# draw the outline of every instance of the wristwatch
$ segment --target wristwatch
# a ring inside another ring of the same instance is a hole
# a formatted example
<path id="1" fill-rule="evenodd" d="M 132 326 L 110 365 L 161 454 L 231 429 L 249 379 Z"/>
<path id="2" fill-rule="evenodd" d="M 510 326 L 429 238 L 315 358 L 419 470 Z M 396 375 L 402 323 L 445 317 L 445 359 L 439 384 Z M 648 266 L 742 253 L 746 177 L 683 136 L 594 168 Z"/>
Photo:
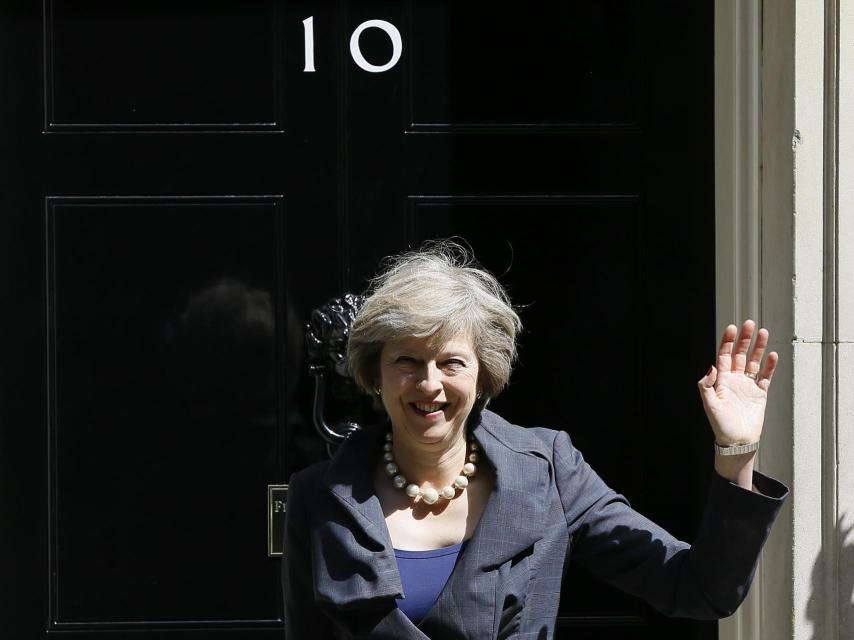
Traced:
<path id="1" fill-rule="evenodd" d="M 758 450 L 759 446 L 759 441 L 758 441 L 746 444 L 734 445 L 724 447 L 719 445 L 715 441 L 715 453 L 726 456 L 737 455 L 752 452 Z"/>

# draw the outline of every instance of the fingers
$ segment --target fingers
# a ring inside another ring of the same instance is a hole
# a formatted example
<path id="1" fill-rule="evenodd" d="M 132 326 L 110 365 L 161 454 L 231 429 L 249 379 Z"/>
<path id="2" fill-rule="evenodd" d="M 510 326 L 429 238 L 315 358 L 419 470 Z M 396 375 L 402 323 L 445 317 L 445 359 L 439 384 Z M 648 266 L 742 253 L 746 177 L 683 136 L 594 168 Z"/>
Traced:
<path id="1" fill-rule="evenodd" d="M 725 328 L 717 356 L 716 365 L 718 370 L 722 372 L 736 372 L 747 374 L 756 380 L 756 384 L 766 392 L 769 387 L 780 356 L 775 352 L 769 353 L 763 366 L 762 361 L 768 345 L 770 337 L 769 332 L 761 327 L 756 334 L 756 339 L 751 350 L 750 345 L 756 325 L 751 319 L 744 321 L 740 330 L 734 325 L 729 325 Z M 711 378 L 717 379 L 717 372 L 712 372 L 700 380 L 701 392 L 703 386 Z M 710 383 L 714 385 L 714 380 Z"/>
<path id="2" fill-rule="evenodd" d="M 719 371 L 730 371 L 732 367 L 732 354 L 734 341 L 738 330 L 735 325 L 730 324 L 725 328 L 719 348 L 717 356 L 716 366 Z"/>
<path id="3" fill-rule="evenodd" d="M 737 340 L 734 345 L 732 356 L 732 371 L 737 372 L 744 372 L 747 359 L 747 351 L 749 349 L 755 327 L 755 323 L 748 319 L 743 324 Z"/>
<path id="4" fill-rule="evenodd" d="M 759 374 L 761 367 L 762 359 L 764 355 L 768 342 L 769 335 L 767 329 L 761 328 L 758 333 L 756 340 L 748 358 L 745 368 L 745 373 Z"/>
<path id="5" fill-rule="evenodd" d="M 757 385 L 767 392 L 770 386 L 773 375 L 779 360 L 778 353 L 773 351 L 769 353 L 761 373 L 757 379 Z"/>

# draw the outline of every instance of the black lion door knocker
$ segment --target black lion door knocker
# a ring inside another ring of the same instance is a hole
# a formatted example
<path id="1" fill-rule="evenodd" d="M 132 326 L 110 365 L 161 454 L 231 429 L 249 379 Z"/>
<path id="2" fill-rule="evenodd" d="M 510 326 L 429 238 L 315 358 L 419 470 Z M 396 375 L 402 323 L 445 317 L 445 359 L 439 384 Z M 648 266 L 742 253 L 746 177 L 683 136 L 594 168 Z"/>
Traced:
<path id="1" fill-rule="evenodd" d="M 340 298 L 332 298 L 323 306 L 313 311 L 310 322 L 306 325 L 306 335 L 309 369 L 315 380 L 315 388 L 313 408 L 313 420 L 318 433 L 325 442 L 331 455 L 335 448 L 364 425 L 378 421 L 378 416 L 372 406 L 370 398 L 357 386 L 350 373 L 346 356 L 347 343 L 356 315 L 364 301 L 362 296 L 346 294 Z"/>

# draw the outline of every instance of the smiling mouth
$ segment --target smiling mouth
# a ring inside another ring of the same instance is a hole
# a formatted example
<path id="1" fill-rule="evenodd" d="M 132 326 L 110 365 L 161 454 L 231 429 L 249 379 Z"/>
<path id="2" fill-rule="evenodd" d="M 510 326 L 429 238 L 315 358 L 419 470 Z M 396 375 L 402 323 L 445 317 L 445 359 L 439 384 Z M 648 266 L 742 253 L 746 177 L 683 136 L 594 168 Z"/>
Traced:
<path id="1" fill-rule="evenodd" d="M 416 403 L 414 402 L 409 404 L 415 411 L 421 415 L 429 415 L 440 411 L 446 408 L 451 403 Z"/>

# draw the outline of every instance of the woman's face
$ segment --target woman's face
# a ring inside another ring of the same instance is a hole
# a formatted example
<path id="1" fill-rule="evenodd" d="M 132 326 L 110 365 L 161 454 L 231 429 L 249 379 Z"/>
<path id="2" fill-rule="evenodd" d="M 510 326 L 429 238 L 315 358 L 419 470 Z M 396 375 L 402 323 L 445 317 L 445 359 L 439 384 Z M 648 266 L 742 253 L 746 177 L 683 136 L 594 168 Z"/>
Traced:
<path id="1" fill-rule="evenodd" d="M 431 345 L 428 338 L 407 338 L 385 344 L 380 355 L 381 394 L 383 403 L 393 425 L 396 439 L 403 437 L 421 444 L 428 444 L 451 440 L 463 434 L 466 420 L 476 400 L 479 364 L 469 336 L 461 336 L 439 346 Z"/>

